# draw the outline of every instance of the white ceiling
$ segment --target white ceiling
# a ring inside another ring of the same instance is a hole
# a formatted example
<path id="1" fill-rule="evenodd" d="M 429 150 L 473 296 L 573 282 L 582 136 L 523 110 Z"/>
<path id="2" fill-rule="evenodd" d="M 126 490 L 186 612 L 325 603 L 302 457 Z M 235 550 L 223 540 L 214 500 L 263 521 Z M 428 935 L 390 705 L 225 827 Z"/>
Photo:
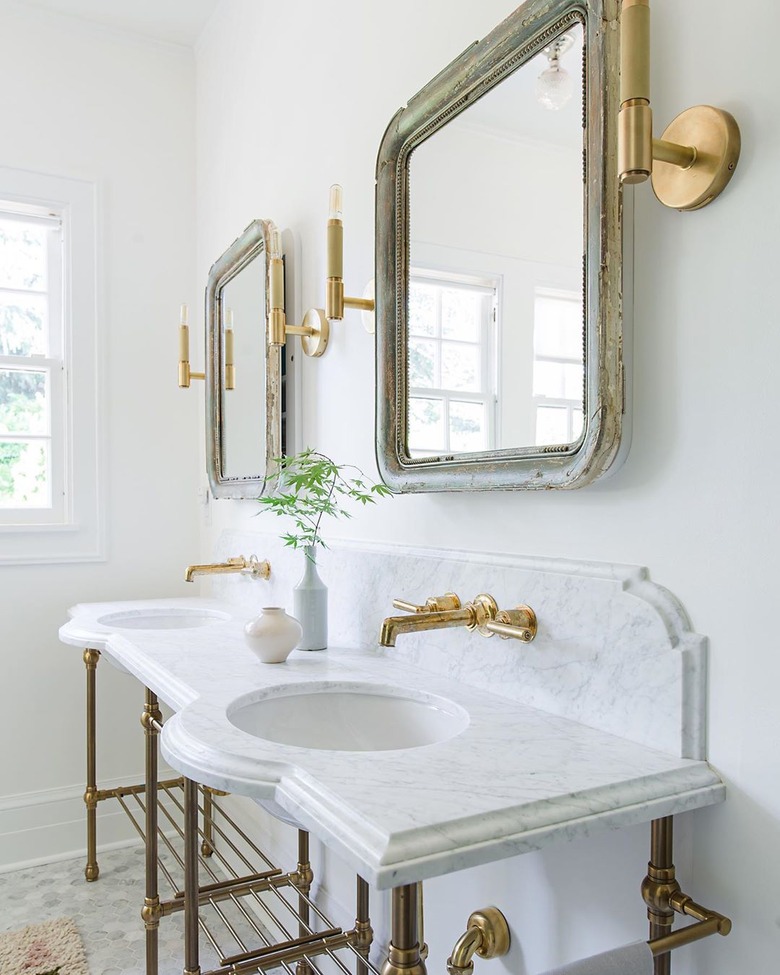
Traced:
<path id="1" fill-rule="evenodd" d="M 18 0 L 23 6 L 47 10 L 156 39 L 189 47 L 193 46 L 209 18 L 221 0 Z"/>

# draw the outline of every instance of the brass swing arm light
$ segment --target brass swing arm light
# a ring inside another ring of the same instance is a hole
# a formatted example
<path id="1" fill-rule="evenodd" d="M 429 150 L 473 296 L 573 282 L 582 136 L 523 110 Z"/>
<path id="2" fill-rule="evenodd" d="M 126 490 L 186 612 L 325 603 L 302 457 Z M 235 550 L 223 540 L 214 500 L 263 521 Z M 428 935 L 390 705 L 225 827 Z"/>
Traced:
<path id="1" fill-rule="evenodd" d="M 300 335 L 302 349 L 307 356 L 320 357 L 326 350 L 329 338 L 329 324 L 322 309 L 313 308 L 306 312 L 302 324 L 298 326 L 288 324 L 286 320 L 284 265 L 280 231 L 275 226 L 270 230 L 269 251 L 269 317 L 268 340 L 270 346 L 280 347 L 285 345 L 287 334 Z"/>
<path id="2" fill-rule="evenodd" d="M 188 305 L 183 303 L 180 308 L 179 343 L 179 355 L 178 384 L 180 388 L 189 388 L 193 379 L 205 380 L 205 372 L 193 372 L 190 367 L 189 354 L 189 338 Z"/>
<path id="3" fill-rule="evenodd" d="M 650 102 L 650 17 L 649 0 L 621 0 L 621 84 L 618 126 L 618 170 L 621 184 L 635 184 L 651 178 L 655 195 L 665 205 L 678 210 L 694 210 L 704 207 L 718 196 L 729 182 L 738 162 L 741 144 L 739 127 L 733 116 L 727 111 L 706 105 L 689 108 L 676 117 L 658 139 L 653 138 L 653 123 Z"/>
<path id="4" fill-rule="evenodd" d="M 191 370 L 189 359 L 189 340 L 188 305 L 183 303 L 180 307 L 178 384 L 180 388 L 189 388 L 193 379 L 205 380 L 205 372 L 195 372 Z M 226 311 L 224 339 L 225 343 L 225 379 L 224 386 L 226 390 L 235 390 L 235 384 L 233 310 L 229 307 Z"/>
<path id="5" fill-rule="evenodd" d="M 329 215 L 327 227 L 327 270 L 325 315 L 328 320 L 343 320 L 345 307 L 371 312 L 375 311 L 375 301 L 370 298 L 361 298 L 345 296 L 343 274 L 343 187 L 338 184 L 333 184 L 330 189 L 329 200 Z"/>

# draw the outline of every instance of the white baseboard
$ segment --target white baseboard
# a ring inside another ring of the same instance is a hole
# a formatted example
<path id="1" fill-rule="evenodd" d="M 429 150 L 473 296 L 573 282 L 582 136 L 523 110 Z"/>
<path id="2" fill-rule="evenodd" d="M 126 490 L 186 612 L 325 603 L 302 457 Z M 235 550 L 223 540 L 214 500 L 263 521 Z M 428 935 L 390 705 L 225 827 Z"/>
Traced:
<path id="1" fill-rule="evenodd" d="M 83 797 L 84 787 L 81 785 L 21 794 L 0 798 L 0 873 L 45 863 L 86 856 L 86 818 Z M 97 812 L 98 851 L 107 850 L 129 845 L 139 841 L 138 835 L 117 802 L 107 801 L 98 803 Z M 109 780 L 100 780 L 98 788 L 108 789 L 127 784 L 127 778 Z"/>

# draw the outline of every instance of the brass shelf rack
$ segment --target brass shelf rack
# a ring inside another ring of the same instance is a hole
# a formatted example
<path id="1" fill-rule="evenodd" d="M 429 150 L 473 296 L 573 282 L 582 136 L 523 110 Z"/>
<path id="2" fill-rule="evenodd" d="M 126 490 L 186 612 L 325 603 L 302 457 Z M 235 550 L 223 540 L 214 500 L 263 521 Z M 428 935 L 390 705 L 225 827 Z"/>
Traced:
<path id="1" fill-rule="evenodd" d="M 202 961 L 215 966 L 204 970 L 202 975 L 246 975 L 280 967 L 289 975 L 380 975 L 379 969 L 368 960 L 367 929 L 346 931 L 333 924 L 302 888 L 309 886 L 313 875 L 307 869 L 308 834 L 299 830 L 299 854 L 305 854 L 296 872 L 285 872 L 271 861 L 261 848 L 242 830 L 212 791 L 198 786 L 199 852 L 198 924 L 200 931 Z M 184 778 L 158 782 L 157 870 L 170 889 L 170 898 L 159 902 L 157 919 L 184 912 Z M 128 786 L 115 790 L 114 797 L 146 845 L 146 786 Z M 358 877 L 358 897 L 367 896 Z"/>

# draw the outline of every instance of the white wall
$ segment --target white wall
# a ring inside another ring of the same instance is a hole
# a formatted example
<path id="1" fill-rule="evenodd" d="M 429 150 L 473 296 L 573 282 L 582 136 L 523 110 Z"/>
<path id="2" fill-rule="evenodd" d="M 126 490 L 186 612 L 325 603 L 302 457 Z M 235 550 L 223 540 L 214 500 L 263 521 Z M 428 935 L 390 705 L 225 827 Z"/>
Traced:
<path id="1" fill-rule="evenodd" d="M 774 49 L 780 18 L 777 6 L 748 0 L 738 12 L 724 2 L 656 0 L 654 7 L 654 104 L 658 130 L 687 105 L 705 102 L 731 109 L 741 122 L 744 145 L 738 172 L 723 198 L 700 213 L 679 214 L 660 207 L 647 186 L 637 190 L 634 439 L 629 461 L 615 479 L 579 492 L 428 496 L 397 498 L 341 527 L 341 533 L 368 539 L 643 563 L 684 602 L 696 629 L 711 636 L 709 756 L 730 786 L 726 805 L 693 815 L 680 847 L 693 850 L 693 867 L 682 879 L 695 896 L 735 916 L 734 933 L 682 951 L 675 970 L 722 975 L 735 971 L 774 971 L 780 947 L 774 863 L 780 858 L 780 799 L 776 755 L 780 724 L 776 690 L 780 680 L 780 657 L 774 648 L 774 594 L 778 584 L 776 488 L 780 467 L 772 439 L 780 407 L 777 368 L 780 350 L 774 285 L 780 203 L 774 189 L 780 139 L 780 110 Z M 393 113 L 439 69 L 512 10 L 511 0 L 398 0 L 394 4 L 305 0 L 287 4 L 226 0 L 198 52 L 200 274 L 252 216 L 270 216 L 301 237 L 304 306 L 322 303 L 326 204 L 329 183 L 339 181 L 345 188 L 345 267 L 348 293 L 359 293 L 372 272 L 374 161 L 382 133 Z M 646 830 L 587 841 L 540 856 L 532 868 L 541 886 L 525 899 L 549 906 L 547 931 L 523 923 L 523 898 L 503 903 L 521 866 L 511 862 L 496 866 L 462 897 L 455 882 L 431 884 L 429 913 L 440 928 L 448 915 L 453 938 L 469 909 L 491 900 L 504 906 L 523 947 L 512 971 L 532 973 L 557 961 L 643 935 L 643 910 L 637 889 L 646 859 Z M 354 314 L 347 314 L 323 360 L 305 363 L 305 442 L 373 472 L 373 346 Z M 206 555 L 222 525 L 254 527 L 252 503 L 219 502 L 202 545 Z M 622 878 L 620 888 L 598 884 L 605 857 Z M 556 909 L 574 902 L 573 914 Z"/>
<path id="2" fill-rule="evenodd" d="M 176 385 L 178 303 L 191 299 L 194 268 L 194 60 L 191 50 L 140 41 L 49 14 L 26 13 L 4 4 L 0 46 L 0 114 L 3 132 L 0 165 L 95 181 L 99 192 L 99 333 L 104 441 L 101 445 L 104 495 L 108 514 L 105 562 L 77 564 L 0 566 L 0 647 L 3 675 L 4 729 L 0 763 L 0 834 L 8 830 L 0 856 L 18 860 L 73 849 L 84 843 L 80 795 L 84 787 L 84 670 L 78 650 L 60 645 L 56 633 L 72 603 L 102 599 L 186 594 L 182 568 L 196 556 L 197 414 L 202 411 L 202 393 L 179 391 Z M 102 781 L 142 773 L 142 737 L 137 719 L 143 699 L 136 683 L 103 663 L 101 668 L 99 773 Z"/>

